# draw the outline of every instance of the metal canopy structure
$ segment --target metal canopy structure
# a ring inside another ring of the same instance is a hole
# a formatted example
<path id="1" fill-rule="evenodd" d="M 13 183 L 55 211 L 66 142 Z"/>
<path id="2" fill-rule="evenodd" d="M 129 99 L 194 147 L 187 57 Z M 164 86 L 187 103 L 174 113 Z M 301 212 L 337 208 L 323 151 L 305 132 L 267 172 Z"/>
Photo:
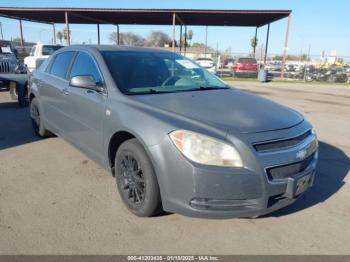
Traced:
<path id="1" fill-rule="evenodd" d="M 32 8 L 0 7 L 0 15 L 6 17 L 25 20 L 34 22 L 47 23 L 65 23 L 65 11 L 70 14 L 69 23 L 88 24 L 92 24 L 97 22 L 101 24 L 133 24 L 156 25 L 166 25 L 171 24 L 172 18 L 174 13 L 181 19 L 184 24 L 189 25 L 222 26 L 241 26 L 260 27 L 289 16 L 292 10 L 211 10 L 189 9 L 115 9 L 93 8 Z"/>
<path id="2" fill-rule="evenodd" d="M 266 58 L 268 47 L 268 43 L 270 28 L 270 23 L 288 17 L 287 29 L 285 39 L 285 45 L 283 53 L 282 71 L 281 75 L 283 79 L 284 67 L 288 46 L 288 38 L 291 16 L 291 10 L 219 10 L 197 9 L 118 9 L 96 8 L 29 8 L 7 7 L 0 7 L 0 16 L 20 20 L 21 43 L 23 46 L 23 38 L 22 21 L 26 21 L 53 24 L 54 42 L 56 40 L 54 23 L 65 23 L 67 28 L 67 45 L 70 45 L 69 24 L 97 24 L 97 34 L 98 44 L 100 44 L 100 24 L 109 24 L 117 26 L 118 38 L 119 45 L 119 25 L 125 24 L 132 25 L 173 25 L 172 43 L 173 51 L 175 50 L 176 24 L 180 25 L 180 43 L 182 43 L 182 25 L 187 33 L 187 26 L 226 26 L 249 27 L 255 27 L 255 38 L 257 35 L 258 28 L 268 24 L 268 27 L 266 39 L 264 63 L 266 63 Z M 186 53 L 186 35 L 185 33 L 184 50 Z M 181 53 L 182 44 L 180 44 L 180 51 Z"/>

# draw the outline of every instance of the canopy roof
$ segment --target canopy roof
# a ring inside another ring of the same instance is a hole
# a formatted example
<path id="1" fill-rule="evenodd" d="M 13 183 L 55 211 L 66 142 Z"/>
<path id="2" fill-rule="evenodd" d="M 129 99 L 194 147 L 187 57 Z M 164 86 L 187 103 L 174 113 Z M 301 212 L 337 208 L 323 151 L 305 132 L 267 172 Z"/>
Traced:
<path id="1" fill-rule="evenodd" d="M 7 7 L 0 7 L 0 16 L 11 18 L 20 19 L 34 22 L 49 23 L 65 23 L 65 12 L 68 12 L 69 18 L 69 23 L 86 24 L 133 24 L 156 25 L 171 25 L 174 12 L 177 18 L 177 23 L 182 23 L 188 25 L 225 26 L 243 26 L 260 27 L 286 17 L 291 13 L 291 10 L 211 10 L 189 9 L 118 9 L 96 8 L 29 8 Z"/>

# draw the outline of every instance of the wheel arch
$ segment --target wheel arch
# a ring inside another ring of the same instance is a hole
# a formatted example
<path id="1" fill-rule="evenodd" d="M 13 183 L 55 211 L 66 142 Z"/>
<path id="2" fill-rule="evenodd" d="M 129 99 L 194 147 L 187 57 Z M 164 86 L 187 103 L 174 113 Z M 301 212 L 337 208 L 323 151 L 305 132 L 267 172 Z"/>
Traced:
<path id="1" fill-rule="evenodd" d="M 28 99 L 29 97 L 29 104 L 33 99 L 34 98 L 36 97 L 34 93 L 30 93 Z"/>
<path id="2" fill-rule="evenodd" d="M 143 147 L 153 166 L 155 165 L 152 155 L 151 155 L 147 146 L 144 140 L 134 132 L 128 129 L 124 129 L 116 132 L 112 135 L 108 143 L 108 152 L 107 150 L 108 158 L 108 165 L 111 171 L 113 176 L 115 175 L 114 172 L 114 164 L 115 158 L 117 151 L 122 143 L 130 139 L 137 139 L 137 140 Z"/>
<path id="3" fill-rule="evenodd" d="M 135 135 L 128 131 L 122 130 L 115 132 L 111 137 L 108 144 L 108 164 L 111 169 L 113 177 L 114 176 L 115 176 L 114 170 L 115 166 L 114 167 L 115 163 L 114 162 L 116 154 L 121 144 L 126 141 L 132 139 L 136 138 L 137 139 L 140 141 Z"/>

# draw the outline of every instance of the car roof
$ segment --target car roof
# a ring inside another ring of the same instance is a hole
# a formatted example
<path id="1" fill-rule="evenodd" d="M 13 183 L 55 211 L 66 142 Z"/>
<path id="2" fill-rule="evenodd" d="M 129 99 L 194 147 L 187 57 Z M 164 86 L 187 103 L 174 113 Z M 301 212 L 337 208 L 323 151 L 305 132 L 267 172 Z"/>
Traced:
<path id="1" fill-rule="evenodd" d="M 251 57 L 238 57 L 235 59 L 255 59 L 257 58 Z"/>
<path id="2" fill-rule="evenodd" d="M 71 45 L 60 50 L 68 51 L 71 49 L 90 50 L 90 51 L 94 50 L 103 51 L 121 51 L 144 52 L 151 52 L 168 53 L 172 53 L 166 50 L 162 50 L 154 48 L 142 47 L 121 46 L 114 45 Z"/>

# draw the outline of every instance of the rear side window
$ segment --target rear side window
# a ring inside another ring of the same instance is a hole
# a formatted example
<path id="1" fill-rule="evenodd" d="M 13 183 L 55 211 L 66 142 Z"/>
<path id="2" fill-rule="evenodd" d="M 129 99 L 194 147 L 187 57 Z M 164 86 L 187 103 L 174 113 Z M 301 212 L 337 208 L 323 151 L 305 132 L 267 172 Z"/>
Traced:
<path id="1" fill-rule="evenodd" d="M 35 55 L 36 47 L 34 47 L 36 46 L 32 47 L 30 54 L 30 56 L 34 56 Z"/>
<path id="2" fill-rule="evenodd" d="M 256 59 L 252 58 L 239 58 L 238 61 L 238 63 L 242 63 L 255 64 L 257 63 Z"/>
<path id="3" fill-rule="evenodd" d="M 94 77 L 96 81 L 97 84 L 102 84 L 102 79 L 98 69 L 95 62 L 94 61 L 91 56 L 84 52 L 79 52 L 75 60 L 71 69 L 70 75 L 70 79 L 71 78 L 75 76 L 85 76 L 90 75 Z"/>
<path id="4" fill-rule="evenodd" d="M 53 63 L 50 70 L 50 73 L 58 77 L 62 78 L 66 78 L 67 71 L 69 67 L 75 52 L 71 51 L 67 51 L 56 55 L 54 59 Z"/>

